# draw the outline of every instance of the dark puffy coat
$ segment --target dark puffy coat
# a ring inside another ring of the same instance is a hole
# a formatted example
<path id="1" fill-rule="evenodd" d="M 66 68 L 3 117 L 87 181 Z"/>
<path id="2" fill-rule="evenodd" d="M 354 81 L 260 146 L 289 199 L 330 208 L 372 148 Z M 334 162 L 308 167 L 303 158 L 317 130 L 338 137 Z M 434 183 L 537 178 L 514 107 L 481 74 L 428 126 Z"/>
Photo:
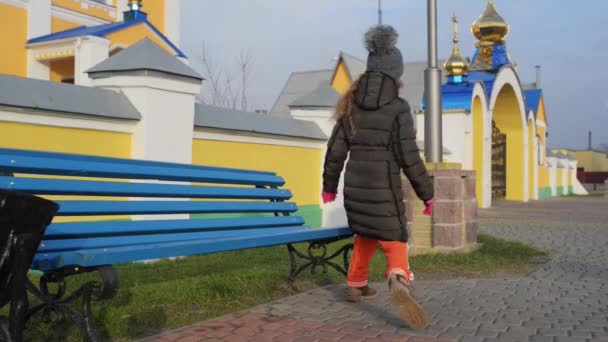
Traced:
<path id="1" fill-rule="evenodd" d="M 433 198 L 433 186 L 420 156 L 416 141 L 416 135 L 409 106 L 406 101 L 398 97 L 398 87 L 393 79 L 381 73 L 369 72 L 361 77 L 350 120 L 346 115 L 337 121 L 329 141 L 325 161 L 323 179 L 323 192 L 337 192 L 340 175 L 349 151 L 350 155 L 346 168 L 344 187 L 344 203 L 350 227 L 358 235 L 385 241 L 407 241 L 407 226 L 401 181 L 401 169 L 406 174 L 419 198 L 425 201 Z"/>

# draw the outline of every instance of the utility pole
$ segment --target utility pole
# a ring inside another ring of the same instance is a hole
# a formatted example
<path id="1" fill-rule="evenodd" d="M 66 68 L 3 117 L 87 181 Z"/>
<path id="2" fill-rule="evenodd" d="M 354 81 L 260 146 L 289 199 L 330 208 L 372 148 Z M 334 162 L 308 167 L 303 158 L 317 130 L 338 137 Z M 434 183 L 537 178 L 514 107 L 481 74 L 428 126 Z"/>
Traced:
<path id="1" fill-rule="evenodd" d="M 428 30 L 428 67 L 425 71 L 425 150 L 425 157 L 427 162 L 432 163 L 441 163 L 443 154 L 442 147 L 442 110 L 441 87 L 441 71 L 438 66 L 437 39 L 437 0 L 427 0 Z"/>

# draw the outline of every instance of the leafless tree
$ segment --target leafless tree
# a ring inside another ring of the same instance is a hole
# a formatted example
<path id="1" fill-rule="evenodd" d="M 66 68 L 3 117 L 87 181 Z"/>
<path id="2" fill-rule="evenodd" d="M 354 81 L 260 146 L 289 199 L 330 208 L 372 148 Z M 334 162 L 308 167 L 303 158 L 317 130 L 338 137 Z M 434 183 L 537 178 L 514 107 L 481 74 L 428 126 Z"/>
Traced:
<path id="1" fill-rule="evenodd" d="M 218 67 L 214 61 L 210 59 L 207 48 L 204 43 L 202 46 L 202 52 L 199 58 L 200 63 L 203 70 L 204 77 L 208 85 L 209 89 L 206 102 L 217 106 L 221 106 L 223 101 L 223 94 L 224 90 L 222 86 L 222 79 L 223 77 L 221 69 Z"/>
<path id="2" fill-rule="evenodd" d="M 199 97 L 201 101 L 212 105 L 247 111 L 248 107 L 247 95 L 249 88 L 251 75 L 254 63 L 253 55 L 248 51 L 242 50 L 239 56 L 236 60 L 238 65 L 239 81 L 235 83 L 231 73 L 227 71 L 226 67 L 219 64 L 211 57 L 205 44 L 202 45 L 202 53 L 198 54 L 194 54 L 201 66 L 203 75 L 205 79 L 202 93 Z M 238 107 L 240 101 L 240 109 Z"/>
<path id="3" fill-rule="evenodd" d="M 249 79 L 251 75 L 253 66 L 255 62 L 253 57 L 249 51 L 244 51 L 242 50 L 238 59 L 240 69 L 241 77 L 241 109 L 245 111 L 248 109 L 247 94 L 248 89 Z"/>

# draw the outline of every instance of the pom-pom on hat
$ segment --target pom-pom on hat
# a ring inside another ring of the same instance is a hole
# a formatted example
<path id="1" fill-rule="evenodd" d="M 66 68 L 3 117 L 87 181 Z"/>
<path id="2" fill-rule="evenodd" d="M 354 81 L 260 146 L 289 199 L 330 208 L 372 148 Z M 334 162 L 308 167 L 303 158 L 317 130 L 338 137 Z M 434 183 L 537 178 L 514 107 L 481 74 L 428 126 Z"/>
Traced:
<path id="1" fill-rule="evenodd" d="M 364 40 L 366 48 L 369 53 L 367 61 L 367 71 L 372 71 L 381 72 L 390 76 L 396 81 L 400 79 L 404 71 L 403 57 L 400 51 L 396 46 L 398 34 L 392 26 L 384 25 L 377 25 L 369 29 L 365 34 Z"/>

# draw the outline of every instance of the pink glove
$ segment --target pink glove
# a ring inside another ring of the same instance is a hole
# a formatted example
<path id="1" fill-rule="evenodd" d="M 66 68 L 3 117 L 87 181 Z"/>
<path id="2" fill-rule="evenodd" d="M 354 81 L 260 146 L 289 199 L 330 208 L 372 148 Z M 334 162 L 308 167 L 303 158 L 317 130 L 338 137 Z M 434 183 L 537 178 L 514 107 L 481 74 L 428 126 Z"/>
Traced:
<path id="1" fill-rule="evenodd" d="M 434 207 L 434 200 L 432 199 L 425 202 L 425 208 L 423 212 L 424 215 L 428 216 L 432 216 Z"/>
<path id="2" fill-rule="evenodd" d="M 335 201 L 336 197 L 337 194 L 335 193 L 327 192 L 323 192 L 322 195 L 323 203 L 329 203 Z"/>

